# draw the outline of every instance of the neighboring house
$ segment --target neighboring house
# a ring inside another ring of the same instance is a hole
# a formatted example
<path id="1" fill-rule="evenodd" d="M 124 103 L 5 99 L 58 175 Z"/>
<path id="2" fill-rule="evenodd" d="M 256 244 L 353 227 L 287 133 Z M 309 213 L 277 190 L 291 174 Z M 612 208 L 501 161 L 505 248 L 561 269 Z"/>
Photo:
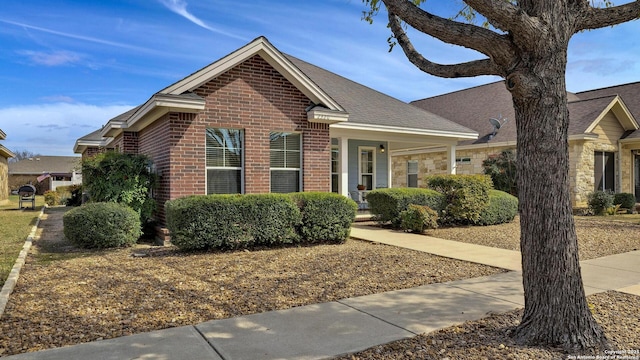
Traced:
<path id="1" fill-rule="evenodd" d="M 279 51 L 265 37 L 259 37 L 236 51 L 156 93 L 145 103 L 109 121 L 99 130 L 77 140 L 73 151 L 87 157 L 110 148 L 120 152 L 146 154 L 153 160 L 156 172 L 160 176 L 159 187 L 155 193 L 158 206 L 160 224 L 164 223 L 163 204 L 168 200 L 194 194 L 291 192 L 302 191 L 331 191 L 359 198 L 363 193 L 356 190 L 359 183 L 367 190 L 391 186 L 390 151 L 428 145 L 445 146 L 449 161 L 444 163 L 443 170 L 454 171 L 455 145 L 461 140 L 478 138 L 475 131 L 383 94 Z"/>
<path id="2" fill-rule="evenodd" d="M 570 118 L 569 132 L 570 178 L 573 207 L 585 207 L 587 194 L 597 189 L 633 193 L 640 202 L 640 132 L 636 118 L 640 116 L 640 82 L 578 93 L 567 93 Z M 460 141 L 457 145 L 456 172 L 460 174 L 477 174 L 483 172 L 482 163 L 487 157 L 516 147 L 516 126 L 511 96 L 501 81 L 412 102 L 416 106 L 439 115 L 478 132 L 480 138 Z M 425 146 L 417 148 L 393 151 L 393 186 L 407 186 L 410 179 L 418 178 L 413 186 L 422 186 L 424 175 L 438 173 L 446 161 L 446 149 L 435 146 Z M 491 122 L 491 118 L 499 120 L 501 125 L 498 130 Z"/>
<path id="3" fill-rule="evenodd" d="M 82 183 L 81 162 L 81 158 L 74 156 L 34 156 L 34 157 L 23 159 L 9 164 L 9 182 L 11 190 L 16 190 L 21 186 L 25 184 L 31 184 L 35 186 L 38 194 L 42 194 L 48 190 L 55 190 L 58 186 L 77 185 Z"/>
<path id="4" fill-rule="evenodd" d="M 15 156 L 15 154 L 1 144 L 0 145 L 0 204 L 7 202 L 9 194 L 10 194 L 8 176 L 8 159 Z M 6 134 L 0 129 L 0 140 L 6 140 Z"/>

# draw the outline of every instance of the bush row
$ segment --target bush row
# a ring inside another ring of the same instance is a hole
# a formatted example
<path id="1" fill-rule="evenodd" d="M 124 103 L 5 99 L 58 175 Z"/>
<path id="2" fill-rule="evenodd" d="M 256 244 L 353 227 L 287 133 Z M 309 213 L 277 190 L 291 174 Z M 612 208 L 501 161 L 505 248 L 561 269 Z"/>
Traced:
<path id="1" fill-rule="evenodd" d="M 598 190 L 588 194 L 587 197 L 587 201 L 590 212 L 595 215 L 603 215 L 610 211 L 613 215 L 617 209 L 616 206 L 623 209 L 632 210 L 635 206 L 636 200 L 634 195 L 630 193 L 614 193 L 610 191 L 602 191 Z"/>
<path id="2" fill-rule="evenodd" d="M 212 248 L 231 249 L 246 248 L 254 246 L 270 246 L 284 244 L 326 242 L 341 243 L 347 239 L 357 208 L 355 202 L 340 195 L 331 193 L 297 193 L 291 194 L 223 195 L 193 196 L 169 201 L 165 204 L 166 222 L 174 245 L 185 250 L 207 249 Z"/>
<path id="3" fill-rule="evenodd" d="M 504 192 L 492 189 L 491 180 L 488 176 L 478 175 L 446 175 L 428 177 L 427 182 L 432 189 L 412 188 L 400 188 L 380 189 L 372 191 L 366 195 L 370 210 L 375 220 L 381 223 L 388 223 L 395 228 L 401 228 L 412 231 L 420 231 L 421 225 L 425 228 L 435 228 L 425 224 L 432 224 L 433 215 L 425 213 L 425 209 L 410 208 L 410 204 L 426 206 L 437 213 L 437 223 L 442 224 L 456 224 L 493 225 L 512 221 L 518 212 L 518 198 Z"/>

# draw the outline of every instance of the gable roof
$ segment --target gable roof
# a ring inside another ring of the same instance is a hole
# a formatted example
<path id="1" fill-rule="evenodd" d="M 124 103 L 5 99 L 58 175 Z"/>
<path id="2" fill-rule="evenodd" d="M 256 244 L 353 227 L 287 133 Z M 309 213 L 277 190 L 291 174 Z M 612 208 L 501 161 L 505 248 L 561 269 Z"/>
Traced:
<path id="1" fill-rule="evenodd" d="M 629 83 L 603 88 L 580 92 L 576 94 L 582 99 L 589 99 L 613 94 L 617 95 L 622 99 L 628 110 L 637 120 L 640 119 L 640 82 Z M 640 139 L 640 131 L 633 131 L 624 139 Z"/>
<path id="2" fill-rule="evenodd" d="M 20 174 L 27 175 L 48 173 L 53 174 L 70 174 L 76 169 L 80 169 L 80 157 L 70 156 L 36 156 L 31 158 L 25 159 L 15 162 L 9 164 L 9 174 L 20 175 Z"/>
<path id="3" fill-rule="evenodd" d="M 469 145 L 493 143 L 511 143 L 516 141 L 516 130 L 515 115 L 511 95 L 502 81 L 492 83 L 420 100 L 410 102 L 414 105 L 442 116 L 469 128 L 476 130 L 481 136 L 476 140 L 464 141 L 459 145 Z M 570 115 L 568 132 L 570 137 L 595 137 L 591 132 L 596 125 L 609 111 L 613 111 L 626 131 L 633 131 L 639 128 L 633 114 L 625 104 L 621 97 L 608 91 L 602 92 L 593 92 L 588 96 L 583 96 L 583 93 L 575 93 L 567 92 L 568 106 Z M 501 117 L 508 120 L 492 138 L 494 128 L 488 119 Z"/>
<path id="4" fill-rule="evenodd" d="M 205 100 L 192 92 L 205 83 L 252 57 L 259 55 L 313 102 L 306 113 L 309 122 L 329 123 L 332 127 L 339 123 L 346 128 L 430 135 L 457 138 L 477 138 L 477 133 L 473 130 L 434 114 L 420 109 L 289 55 L 280 52 L 264 37 L 258 37 L 248 44 L 220 59 L 159 91 L 143 104 L 108 121 L 104 128 L 77 140 L 73 152 L 80 153 L 93 144 L 103 144 L 105 138 L 114 137 L 124 130 L 139 131 L 169 111 L 198 112 L 204 109 Z"/>
<path id="5" fill-rule="evenodd" d="M 100 148 L 107 147 L 114 139 L 110 137 L 103 137 L 101 134 L 103 128 L 94 131 L 76 140 L 74 147 L 74 153 L 82 153 L 89 147 L 93 147 Z M 132 112 L 135 108 L 126 113 Z M 119 117 L 123 115 L 122 113 Z"/>

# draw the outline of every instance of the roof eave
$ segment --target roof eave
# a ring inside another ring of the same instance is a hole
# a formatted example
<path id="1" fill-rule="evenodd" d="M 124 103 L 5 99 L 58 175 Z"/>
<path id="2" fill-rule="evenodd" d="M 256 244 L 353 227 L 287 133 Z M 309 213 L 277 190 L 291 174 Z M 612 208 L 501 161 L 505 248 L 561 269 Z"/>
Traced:
<path id="1" fill-rule="evenodd" d="M 349 113 L 343 112 L 333 111 L 328 109 L 324 109 L 314 108 L 307 112 L 307 119 L 309 122 L 316 123 L 335 124 L 344 122 L 348 121 L 349 117 Z"/>
<path id="2" fill-rule="evenodd" d="M 0 156 L 2 156 L 6 158 L 12 158 L 16 156 L 16 155 L 7 148 L 2 145 L 0 145 Z"/>
<path id="3" fill-rule="evenodd" d="M 413 135 L 419 135 L 450 138 L 463 140 L 470 139 L 477 139 L 479 135 L 477 132 L 469 132 L 447 131 L 443 130 L 421 129 L 391 126 L 377 125 L 357 123 L 339 123 L 331 126 L 331 128 L 339 129 L 356 130 L 383 131 L 391 133 Z"/>
<path id="4" fill-rule="evenodd" d="M 136 112 L 126 121 L 126 129 L 130 131 L 140 131 L 153 122 L 165 114 L 170 112 L 193 113 L 197 113 L 205 109 L 205 100 L 201 98 L 188 98 L 164 94 L 155 94 Z"/>

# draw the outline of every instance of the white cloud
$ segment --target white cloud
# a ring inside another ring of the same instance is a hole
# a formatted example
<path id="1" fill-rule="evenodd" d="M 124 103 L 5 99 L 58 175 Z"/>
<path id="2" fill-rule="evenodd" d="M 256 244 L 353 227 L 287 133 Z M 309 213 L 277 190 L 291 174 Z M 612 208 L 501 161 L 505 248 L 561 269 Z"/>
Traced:
<path id="1" fill-rule="evenodd" d="M 26 150 L 44 155 L 73 155 L 73 145 L 78 138 L 98 129 L 110 119 L 134 107 L 127 105 L 112 105 L 102 106 L 86 104 L 54 103 L 46 104 L 16 106 L 0 108 L 0 121 L 3 131 L 7 134 L 7 138 L 3 141 L 3 145 L 11 150 Z"/>
<path id="2" fill-rule="evenodd" d="M 228 32 L 212 27 L 196 16 L 188 11 L 187 8 L 188 5 L 186 1 L 182 0 L 159 0 L 159 2 L 171 11 L 185 18 L 195 24 L 199 26 L 212 32 L 220 34 L 241 40 L 245 40 L 244 38 L 236 35 L 232 33 Z"/>
<path id="3" fill-rule="evenodd" d="M 18 54 L 28 57 L 32 62 L 39 65 L 52 66 L 59 66 L 73 64 L 78 63 L 82 60 L 83 56 L 77 53 L 69 51 L 53 51 L 47 52 L 37 51 L 23 50 L 18 52 Z"/>

